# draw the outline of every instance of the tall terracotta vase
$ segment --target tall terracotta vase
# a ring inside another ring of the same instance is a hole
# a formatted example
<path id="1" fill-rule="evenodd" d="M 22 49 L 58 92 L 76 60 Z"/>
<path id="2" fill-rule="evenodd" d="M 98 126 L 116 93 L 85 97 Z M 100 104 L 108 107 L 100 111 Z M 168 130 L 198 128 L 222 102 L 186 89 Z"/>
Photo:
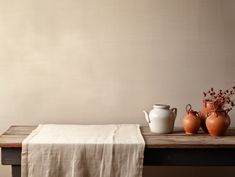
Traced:
<path id="1" fill-rule="evenodd" d="M 219 110 L 223 109 L 222 108 L 218 108 L 215 102 L 208 100 L 203 100 L 202 108 L 200 112 L 199 113 L 199 117 L 201 121 L 201 127 L 205 133 L 208 133 L 208 130 L 206 124 L 206 119 L 212 111 Z"/>
<path id="2" fill-rule="evenodd" d="M 230 118 L 226 111 L 215 111 L 211 113 L 209 117 L 207 117 L 206 122 L 206 126 L 210 135 L 213 136 L 223 136 L 228 128 L 230 124 Z"/>

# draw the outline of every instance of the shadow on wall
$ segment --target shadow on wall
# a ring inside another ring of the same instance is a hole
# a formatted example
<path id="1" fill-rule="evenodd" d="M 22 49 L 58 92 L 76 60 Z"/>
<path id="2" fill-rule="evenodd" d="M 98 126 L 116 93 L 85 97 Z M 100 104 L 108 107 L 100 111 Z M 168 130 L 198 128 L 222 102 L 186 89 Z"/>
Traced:
<path id="1" fill-rule="evenodd" d="M 223 176 L 230 177 L 234 176 L 235 167 L 184 167 L 180 166 L 170 167 L 162 167 L 146 166 L 148 167 L 144 167 L 144 172 L 143 177 L 166 177 L 170 176 L 179 177 L 211 177 L 209 176 L 217 177 L 221 177 Z"/>

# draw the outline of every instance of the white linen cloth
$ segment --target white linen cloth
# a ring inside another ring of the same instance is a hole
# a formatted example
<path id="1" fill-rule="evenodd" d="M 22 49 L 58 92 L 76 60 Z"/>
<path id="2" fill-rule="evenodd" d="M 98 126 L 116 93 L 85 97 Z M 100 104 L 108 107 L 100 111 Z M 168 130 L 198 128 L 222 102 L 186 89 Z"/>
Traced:
<path id="1" fill-rule="evenodd" d="M 140 131 L 139 125 L 135 124 L 90 125 L 77 125 L 55 124 L 46 124 L 44 125 L 40 125 L 22 142 L 22 152 L 21 177 L 141 177 L 142 175 L 144 153 L 145 143 Z"/>

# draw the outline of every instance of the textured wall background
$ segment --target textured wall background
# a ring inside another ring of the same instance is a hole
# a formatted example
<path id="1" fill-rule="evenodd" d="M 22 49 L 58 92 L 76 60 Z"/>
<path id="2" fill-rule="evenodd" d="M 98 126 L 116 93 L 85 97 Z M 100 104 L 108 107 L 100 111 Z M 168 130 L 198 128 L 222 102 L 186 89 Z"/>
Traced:
<path id="1" fill-rule="evenodd" d="M 102 123 L 135 123 L 146 124 L 141 110 L 145 109 L 150 110 L 153 103 L 165 103 L 179 108 L 176 125 L 181 127 L 181 119 L 184 114 L 184 108 L 187 103 L 191 103 L 197 110 L 201 107 L 202 92 L 212 86 L 218 88 L 227 88 L 235 84 L 235 1 L 231 0 L 91 0 L 14 0 L 8 1 L 0 0 L 0 134 L 13 124 L 66 123 L 85 123 L 89 124 Z M 162 167 L 160 168 L 145 168 L 145 176 L 186 176 L 229 176 L 235 168 L 190 168 Z M 10 173 L 9 168 L 0 166 L 0 177 L 8 177 Z M 232 126 L 235 126 L 235 111 L 231 112 Z"/>

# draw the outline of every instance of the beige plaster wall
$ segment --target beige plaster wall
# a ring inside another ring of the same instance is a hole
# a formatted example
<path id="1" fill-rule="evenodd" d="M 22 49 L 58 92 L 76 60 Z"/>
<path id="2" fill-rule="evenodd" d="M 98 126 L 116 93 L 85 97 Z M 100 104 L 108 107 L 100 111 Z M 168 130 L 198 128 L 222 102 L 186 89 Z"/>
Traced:
<path id="1" fill-rule="evenodd" d="M 181 119 L 184 114 L 184 108 L 187 103 L 191 103 L 197 110 L 201 108 L 202 91 L 212 86 L 218 88 L 227 88 L 235 84 L 235 0 L 229 0 L 19 0 L 0 0 L 0 134 L 12 124 L 67 123 L 95 124 L 100 123 L 138 123 L 142 125 L 146 125 L 142 112 L 143 108 L 149 110 L 154 103 L 165 103 L 179 108 L 176 125 L 180 126 Z M 160 168 L 145 168 L 145 176 L 210 176 L 232 176 L 233 168 L 194 168 L 174 167 L 168 168 L 162 167 Z M 0 177 L 8 177 L 10 173 L 9 168 L 0 166 Z M 232 126 L 235 126 L 235 111 L 231 112 Z"/>

